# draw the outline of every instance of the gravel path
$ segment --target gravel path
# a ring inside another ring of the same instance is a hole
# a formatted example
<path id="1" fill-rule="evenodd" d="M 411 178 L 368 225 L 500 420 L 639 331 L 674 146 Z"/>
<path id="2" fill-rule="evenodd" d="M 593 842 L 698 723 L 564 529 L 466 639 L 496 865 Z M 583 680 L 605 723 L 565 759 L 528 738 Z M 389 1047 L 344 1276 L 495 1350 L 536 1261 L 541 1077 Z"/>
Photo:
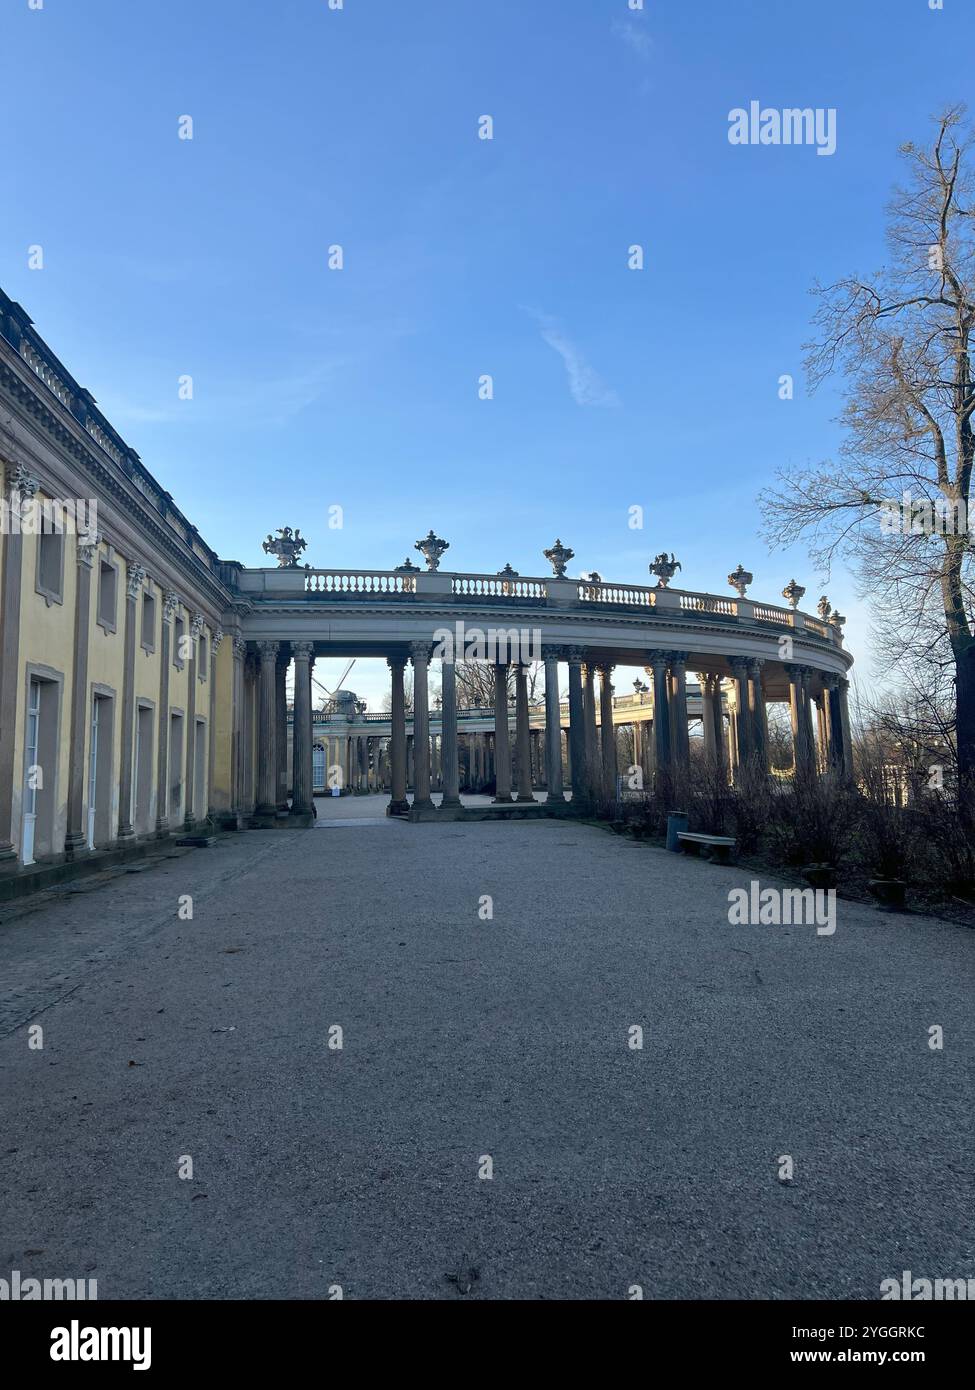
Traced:
<path id="1" fill-rule="evenodd" d="M 877 1298 L 884 1277 L 975 1277 L 972 1164 L 972 987 L 975 934 L 941 922 L 839 902 L 834 936 L 807 926 L 729 926 L 728 891 L 751 877 L 628 842 L 589 826 L 549 820 L 536 823 L 362 824 L 331 833 L 253 832 L 0 913 L 0 1070 L 3 1170 L 0 1276 L 97 1277 L 99 1298 L 325 1297 L 335 1284 L 350 1298 L 622 1298 L 637 1283 L 646 1297 Z M 379 818 L 381 799 L 362 798 L 362 817 Z M 944 1027 L 944 1049 L 929 1048 L 928 1027 Z M 43 1026 L 43 1049 L 28 1047 L 30 1023 Z M 631 1024 L 644 1028 L 642 1051 L 627 1046 Z M 193 920 L 179 920 L 180 895 L 193 897 Z M 782 1155 L 794 1160 L 792 1183 L 779 1181 Z M 329 1046 L 330 1025 L 342 1027 L 342 1050 Z M 193 1158 L 192 1180 L 177 1175 L 184 1155 Z"/>

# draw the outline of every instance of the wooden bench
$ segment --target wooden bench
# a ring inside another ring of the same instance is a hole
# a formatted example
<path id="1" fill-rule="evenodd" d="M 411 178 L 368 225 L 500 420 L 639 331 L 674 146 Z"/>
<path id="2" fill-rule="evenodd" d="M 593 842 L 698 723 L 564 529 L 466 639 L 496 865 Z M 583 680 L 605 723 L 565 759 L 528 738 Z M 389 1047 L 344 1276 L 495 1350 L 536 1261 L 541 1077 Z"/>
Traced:
<path id="1" fill-rule="evenodd" d="M 677 833 L 683 852 L 699 856 L 703 848 L 709 851 L 708 857 L 715 863 L 726 864 L 731 863 L 731 857 L 736 848 L 736 840 L 732 837 L 717 836 L 694 832 L 683 831 Z"/>

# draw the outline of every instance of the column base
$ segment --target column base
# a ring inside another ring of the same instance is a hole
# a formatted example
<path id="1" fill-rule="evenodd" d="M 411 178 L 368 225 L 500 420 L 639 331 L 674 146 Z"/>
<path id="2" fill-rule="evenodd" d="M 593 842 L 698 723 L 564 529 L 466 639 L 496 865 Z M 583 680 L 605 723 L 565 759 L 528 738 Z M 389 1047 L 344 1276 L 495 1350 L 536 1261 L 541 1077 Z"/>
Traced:
<path id="1" fill-rule="evenodd" d="M 461 807 L 462 803 L 459 796 L 450 796 L 444 795 L 441 802 L 440 809 Z"/>
<path id="2" fill-rule="evenodd" d="M 69 859 L 76 859 L 90 852 L 87 842 L 87 837 L 79 832 L 73 832 L 66 835 L 64 847 L 65 856 Z"/>
<path id="3" fill-rule="evenodd" d="M 565 804 L 565 796 L 564 791 L 557 792 L 553 791 L 549 791 L 545 799 L 546 804 L 553 803 L 560 803 Z"/>
<path id="4" fill-rule="evenodd" d="M 538 804 L 533 794 L 518 793 L 514 799 L 515 803 L 527 803 Z"/>
<path id="5" fill-rule="evenodd" d="M 311 811 L 293 811 L 289 814 L 288 821 L 288 827 L 301 828 L 307 828 L 313 826 L 315 822 L 315 817 Z"/>
<path id="6" fill-rule="evenodd" d="M 411 810 L 421 810 L 425 811 L 429 810 L 436 809 L 435 804 L 430 797 L 420 799 L 414 798 Z"/>
<path id="7" fill-rule="evenodd" d="M 492 804 L 512 804 L 512 798 L 510 793 L 507 795 L 496 795 L 493 799 Z"/>
<path id="8" fill-rule="evenodd" d="M 406 815 L 409 813 L 410 807 L 408 800 L 404 799 L 397 801 L 391 801 L 386 810 L 386 816 L 395 816 Z"/>

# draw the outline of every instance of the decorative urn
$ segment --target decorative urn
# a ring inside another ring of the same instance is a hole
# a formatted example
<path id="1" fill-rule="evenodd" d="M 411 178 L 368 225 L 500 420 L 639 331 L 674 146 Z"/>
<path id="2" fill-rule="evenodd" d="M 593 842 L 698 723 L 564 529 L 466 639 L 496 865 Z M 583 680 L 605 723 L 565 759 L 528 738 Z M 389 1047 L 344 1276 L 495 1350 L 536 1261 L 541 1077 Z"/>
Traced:
<path id="1" fill-rule="evenodd" d="M 735 571 L 728 575 L 728 582 L 730 586 L 736 590 L 740 598 L 744 598 L 748 587 L 753 581 L 753 574 L 745 570 L 740 563 Z"/>
<path id="2" fill-rule="evenodd" d="M 649 567 L 650 573 L 657 576 L 658 580 L 657 587 L 666 588 L 676 572 L 683 568 L 672 552 L 669 559 L 666 552 L 661 552 L 654 560 Z"/>
<path id="3" fill-rule="evenodd" d="M 806 593 L 806 589 L 798 583 L 793 577 L 782 591 L 782 596 L 788 601 L 793 610 L 797 609 L 799 603 Z"/>
<path id="4" fill-rule="evenodd" d="M 564 577 L 568 562 L 574 557 L 574 551 L 562 545 L 561 540 L 557 537 L 554 546 L 543 551 L 543 555 L 552 564 L 554 575 L 559 578 Z"/>
<path id="5" fill-rule="evenodd" d="M 442 556 L 449 547 L 449 542 L 437 537 L 431 529 L 426 537 L 416 542 L 414 548 L 424 555 L 429 572 L 437 571 Z"/>
<path id="6" fill-rule="evenodd" d="M 276 555 L 279 567 L 297 568 L 300 555 L 307 547 L 307 542 L 301 537 L 299 528 L 284 527 L 278 529 L 276 537 L 269 534 L 261 546 L 265 553 Z"/>

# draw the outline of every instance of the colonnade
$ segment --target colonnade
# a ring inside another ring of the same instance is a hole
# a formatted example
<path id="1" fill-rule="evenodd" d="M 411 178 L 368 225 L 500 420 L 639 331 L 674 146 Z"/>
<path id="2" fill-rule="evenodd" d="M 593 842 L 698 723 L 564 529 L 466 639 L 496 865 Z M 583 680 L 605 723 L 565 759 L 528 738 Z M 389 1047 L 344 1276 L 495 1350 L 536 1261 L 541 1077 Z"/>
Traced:
<path id="1" fill-rule="evenodd" d="M 495 804 L 536 802 L 536 789 L 545 788 L 544 801 L 564 803 L 567 791 L 575 804 L 590 807 L 617 797 L 619 761 L 612 683 L 614 665 L 576 647 L 544 646 L 545 730 L 531 729 L 527 664 L 503 661 L 494 664 L 494 728 L 490 733 L 469 735 L 463 769 L 464 786 L 473 790 L 493 783 Z M 358 730 L 347 737 L 340 778 L 344 789 L 367 792 L 388 785 L 391 795 L 389 814 L 407 814 L 411 789 L 413 813 L 434 810 L 433 791 L 440 790 L 442 809 L 459 808 L 462 770 L 454 663 L 442 661 L 440 733 L 431 737 L 429 679 L 433 643 L 421 641 L 387 658 L 391 679 L 390 735 L 385 750 L 380 740 Z M 250 671 L 256 683 L 256 783 L 252 823 L 310 822 L 313 812 L 312 642 L 260 642 Z M 762 659 L 730 656 L 724 672 L 698 671 L 704 756 L 727 780 L 736 781 L 746 763 L 768 770 L 768 731 Z M 837 677 L 820 677 L 821 689 L 813 694 L 813 669 L 786 663 L 796 771 L 808 774 L 851 767 L 847 682 Z M 644 740 L 640 721 L 634 721 L 633 759 L 648 777 L 665 786 L 690 768 L 691 749 L 688 724 L 686 652 L 658 649 L 645 654 L 653 689 L 652 740 Z M 289 660 L 295 660 L 292 794 L 289 806 L 285 675 Z M 559 673 L 562 662 L 568 667 L 569 724 L 563 753 Z M 404 675 L 409 661 L 413 679 L 412 738 L 408 733 Z M 509 674 L 514 667 L 514 739 L 510 731 Z"/>

